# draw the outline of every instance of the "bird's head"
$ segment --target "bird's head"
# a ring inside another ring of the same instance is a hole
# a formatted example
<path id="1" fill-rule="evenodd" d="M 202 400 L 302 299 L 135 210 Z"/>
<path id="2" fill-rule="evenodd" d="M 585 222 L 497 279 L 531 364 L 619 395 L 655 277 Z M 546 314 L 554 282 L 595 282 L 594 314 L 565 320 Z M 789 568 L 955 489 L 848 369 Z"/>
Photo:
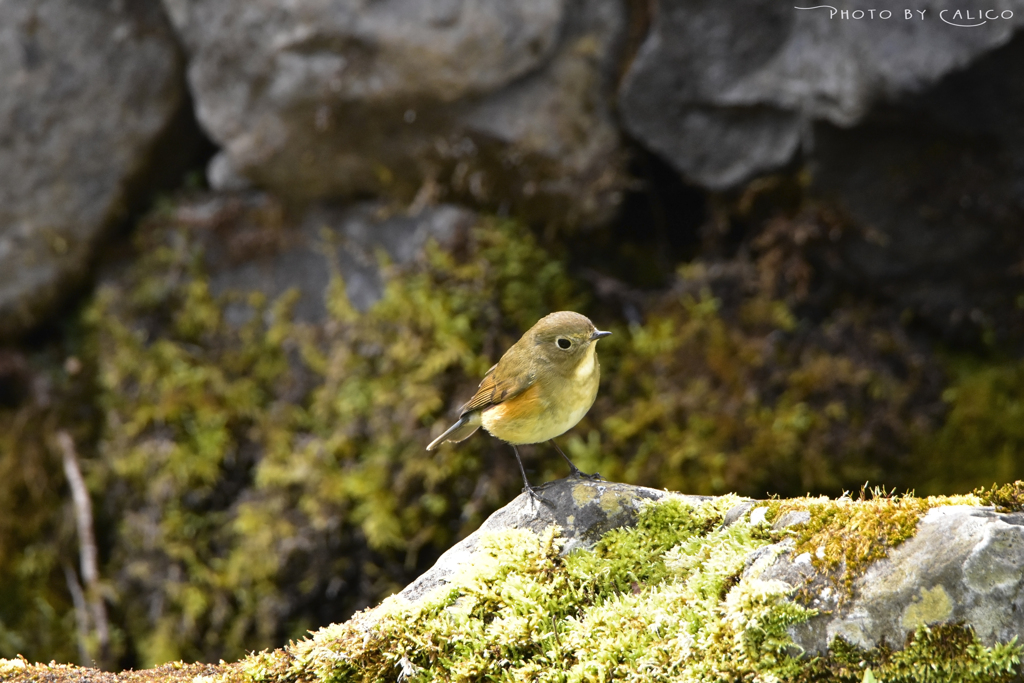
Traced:
<path id="1" fill-rule="evenodd" d="M 548 315 L 541 319 L 528 331 L 527 336 L 538 354 L 556 367 L 570 369 L 574 368 L 584 359 L 591 354 L 598 340 L 612 333 L 598 330 L 588 318 L 578 313 L 567 311 L 560 311 Z"/>

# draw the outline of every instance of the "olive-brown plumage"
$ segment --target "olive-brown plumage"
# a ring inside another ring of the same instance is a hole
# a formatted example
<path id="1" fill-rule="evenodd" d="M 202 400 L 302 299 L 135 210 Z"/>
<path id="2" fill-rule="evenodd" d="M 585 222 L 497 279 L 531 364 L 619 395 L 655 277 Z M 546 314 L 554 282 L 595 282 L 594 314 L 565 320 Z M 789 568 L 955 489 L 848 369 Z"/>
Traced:
<path id="1" fill-rule="evenodd" d="M 430 450 L 447 441 L 459 442 L 469 437 L 482 425 L 490 434 L 514 446 L 550 440 L 574 427 L 589 410 L 595 400 L 600 377 L 600 367 L 596 352 L 596 341 L 611 333 L 599 331 L 587 317 L 563 310 L 544 317 L 522 336 L 485 375 L 476 393 L 462 408 L 459 420 L 426 447 Z M 575 475 L 580 471 L 569 461 Z M 533 490 L 526 481 L 527 490 Z"/>

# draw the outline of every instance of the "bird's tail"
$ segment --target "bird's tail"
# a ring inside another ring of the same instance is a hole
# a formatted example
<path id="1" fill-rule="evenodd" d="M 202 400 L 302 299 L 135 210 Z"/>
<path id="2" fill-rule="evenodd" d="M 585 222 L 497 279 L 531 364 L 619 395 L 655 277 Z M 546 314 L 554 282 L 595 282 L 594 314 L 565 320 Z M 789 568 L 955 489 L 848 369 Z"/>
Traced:
<path id="1" fill-rule="evenodd" d="M 441 444 L 447 441 L 460 442 L 472 435 L 480 426 L 481 420 L 479 412 L 473 412 L 464 415 L 454 424 L 427 446 L 426 450 L 431 451 Z"/>

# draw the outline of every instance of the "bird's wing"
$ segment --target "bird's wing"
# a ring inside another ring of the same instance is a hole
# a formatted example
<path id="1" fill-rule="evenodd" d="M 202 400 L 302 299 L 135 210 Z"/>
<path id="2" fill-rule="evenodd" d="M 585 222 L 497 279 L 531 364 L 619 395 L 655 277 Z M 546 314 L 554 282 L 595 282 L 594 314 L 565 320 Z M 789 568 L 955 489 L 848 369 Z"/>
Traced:
<path id="1" fill-rule="evenodd" d="M 520 394 L 534 384 L 536 374 L 533 367 L 523 368 L 523 372 L 509 371 L 503 367 L 500 362 L 492 367 L 485 375 L 475 395 L 462 407 L 461 414 L 483 409 L 489 406 L 498 404 Z"/>

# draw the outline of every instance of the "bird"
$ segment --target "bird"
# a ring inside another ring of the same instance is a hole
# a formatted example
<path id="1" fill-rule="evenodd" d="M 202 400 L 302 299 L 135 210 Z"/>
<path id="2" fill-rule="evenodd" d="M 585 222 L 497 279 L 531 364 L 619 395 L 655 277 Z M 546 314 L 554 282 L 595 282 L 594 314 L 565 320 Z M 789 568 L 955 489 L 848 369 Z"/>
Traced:
<path id="1" fill-rule="evenodd" d="M 596 342 L 612 333 L 598 330 L 588 317 L 570 311 L 558 311 L 543 317 L 520 338 L 485 374 L 474 396 L 461 407 L 459 419 L 426 447 L 429 452 L 446 442 L 461 442 L 468 438 L 482 426 L 488 433 L 512 446 L 524 480 L 524 491 L 539 500 L 534 488 L 528 481 L 517 446 L 549 441 L 571 468 L 571 476 L 593 478 L 601 475 L 583 475 L 553 440 L 576 425 L 591 408 L 596 398 L 600 377 L 600 367 L 596 350 Z"/>

